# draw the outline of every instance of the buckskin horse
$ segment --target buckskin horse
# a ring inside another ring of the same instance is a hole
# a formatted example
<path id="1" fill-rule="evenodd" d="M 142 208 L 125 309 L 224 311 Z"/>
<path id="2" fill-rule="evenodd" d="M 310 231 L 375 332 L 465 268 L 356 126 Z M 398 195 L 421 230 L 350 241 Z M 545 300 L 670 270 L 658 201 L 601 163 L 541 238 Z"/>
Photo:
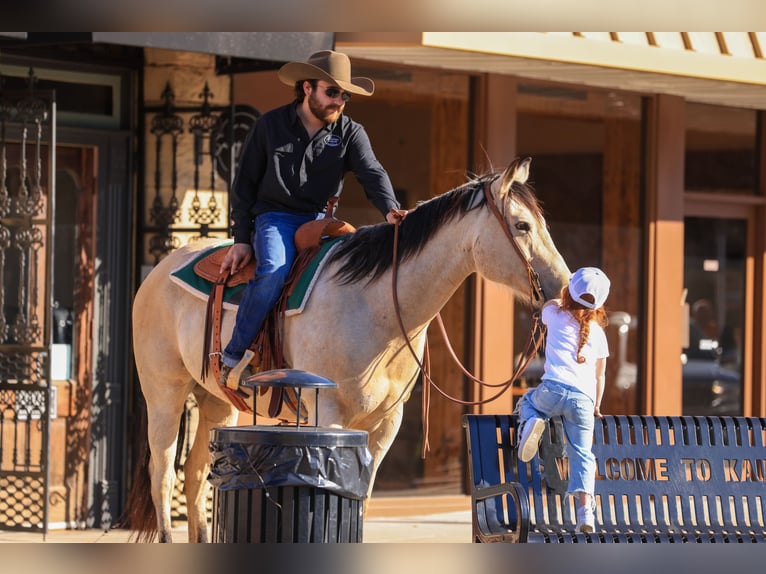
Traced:
<path id="1" fill-rule="evenodd" d="M 410 350 L 422 358 L 428 326 L 460 285 L 473 272 L 525 296 L 537 290 L 537 299 L 530 297 L 532 306 L 540 306 L 546 297 L 557 296 L 570 277 L 569 269 L 552 241 L 537 198 L 527 182 L 530 158 L 513 161 L 502 174 L 486 174 L 420 204 L 399 224 L 396 291 L 401 323 L 394 308 L 392 278 L 395 225 L 385 224 L 365 226 L 343 239 L 325 264 L 303 311 L 284 320 L 284 358 L 287 365 L 334 380 L 339 386 L 319 401 L 318 419 L 308 423 L 367 431 L 373 461 L 371 492 L 376 471 L 399 430 L 405 402 L 420 372 L 419 363 Z M 181 417 L 188 394 L 193 393 L 199 406 L 199 425 L 184 467 L 189 542 L 207 542 L 208 534 L 205 506 L 211 428 L 235 424 L 237 411 L 225 398 L 213 376 L 201 381 L 203 337 L 206 303 L 169 281 L 170 272 L 211 246 L 211 241 L 199 241 L 172 252 L 151 271 L 138 290 L 133 304 L 133 343 L 136 366 L 146 404 L 149 453 L 144 484 L 136 480 L 133 487 L 150 491 L 127 507 L 128 524 L 141 541 L 171 541 L 170 506 L 175 477 L 174 465 Z M 224 347 L 232 331 L 235 313 L 227 310 L 223 317 L 222 335 Z M 313 397 L 306 397 L 306 410 L 314 419 Z"/>

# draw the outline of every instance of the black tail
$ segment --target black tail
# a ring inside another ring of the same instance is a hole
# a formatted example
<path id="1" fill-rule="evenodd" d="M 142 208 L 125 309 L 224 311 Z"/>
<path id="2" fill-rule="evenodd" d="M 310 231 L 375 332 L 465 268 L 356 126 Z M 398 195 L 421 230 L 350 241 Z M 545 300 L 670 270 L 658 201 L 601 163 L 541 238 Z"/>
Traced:
<path id="1" fill-rule="evenodd" d="M 157 517 L 151 495 L 151 483 L 149 471 L 150 452 L 148 438 L 148 428 L 145 403 L 142 399 L 139 416 L 140 420 L 136 427 L 136 442 L 133 479 L 127 498 L 125 511 L 115 527 L 133 530 L 130 540 L 138 543 L 153 542 L 157 539 L 158 527 Z"/>

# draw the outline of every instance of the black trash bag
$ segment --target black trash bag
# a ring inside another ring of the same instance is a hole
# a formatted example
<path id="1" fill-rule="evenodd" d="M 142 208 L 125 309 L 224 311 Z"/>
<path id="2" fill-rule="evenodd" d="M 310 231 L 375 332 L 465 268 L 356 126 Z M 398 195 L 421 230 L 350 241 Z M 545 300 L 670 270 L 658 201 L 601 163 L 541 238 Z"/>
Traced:
<path id="1" fill-rule="evenodd" d="M 210 441 L 212 463 L 208 481 L 219 490 L 252 489 L 285 486 L 308 486 L 328 490 L 347 498 L 361 500 L 366 498 L 372 471 L 372 456 L 366 445 L 366 438 L 363 446 L 309 445 L 281 444 L 279 431 L 274 430 L 273 445 L 261 440 L 256 444 L 245 444 L 238 442 Z"/>

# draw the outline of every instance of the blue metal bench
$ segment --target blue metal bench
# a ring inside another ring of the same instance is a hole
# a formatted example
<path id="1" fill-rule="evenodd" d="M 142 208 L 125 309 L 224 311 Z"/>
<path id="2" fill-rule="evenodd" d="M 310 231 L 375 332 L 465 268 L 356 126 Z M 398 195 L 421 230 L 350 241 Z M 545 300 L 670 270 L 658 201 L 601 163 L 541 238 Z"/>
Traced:
<path id="1" fill-rule="evenodd" d="M 766 418 L 740 417 L 684 417 L 608 416 L 596 420 L 593 450 L 597 460 L 596 495 L 596 531 L 589 534 L 575 532 L 574 497 L 565 497 L 568 461 L 562 452 L 565 440 L 561 418 L 551 419 L 544 433 L 539 454 L 529 463 L 521 463 L 516 456 L 517 417 L 513 415 L 463 415 L 463 425 L 466 430 L 472 492 L 473 538 L 475 542 L 586 543 L 638 542 L 643 543 L 689 542 L 693 543 L 766 542 Z"/>

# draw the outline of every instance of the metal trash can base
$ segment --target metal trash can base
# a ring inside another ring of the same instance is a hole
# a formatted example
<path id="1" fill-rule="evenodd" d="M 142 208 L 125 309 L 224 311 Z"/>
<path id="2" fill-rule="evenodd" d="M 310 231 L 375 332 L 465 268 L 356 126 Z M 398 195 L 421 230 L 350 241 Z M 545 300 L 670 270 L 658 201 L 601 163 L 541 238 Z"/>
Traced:
<path id="1" fill-rule="evenodd" d="M 223 543 L 350 543 L 361 542 L 363 537 L 363 500 L 350 499 L 327 490 L 310 487 L 275 487 L 255 489 L 240 489 L 214 492 L 213 541 Z"/>

